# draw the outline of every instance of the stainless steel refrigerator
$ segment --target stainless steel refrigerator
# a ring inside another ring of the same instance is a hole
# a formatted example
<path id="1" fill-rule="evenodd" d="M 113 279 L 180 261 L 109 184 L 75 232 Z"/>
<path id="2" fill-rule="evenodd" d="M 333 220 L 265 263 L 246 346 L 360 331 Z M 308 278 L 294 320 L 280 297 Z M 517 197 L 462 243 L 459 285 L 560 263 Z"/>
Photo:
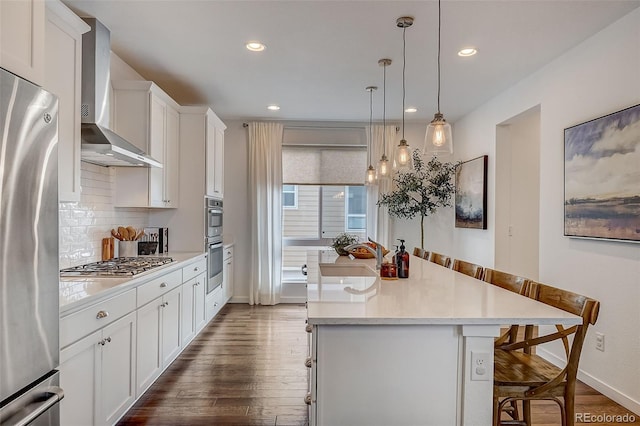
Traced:
<path id="1" fill-rule="evenodd" d="M 60 388 L 57 368 L 59 364 L 59 276 L 58 246 L 57 119 L 58 100 L 55 96 L 28 82 L 0 68 L 0 340 L 0 425 L 59 425 L 59 401 L 64 394 Z"/>

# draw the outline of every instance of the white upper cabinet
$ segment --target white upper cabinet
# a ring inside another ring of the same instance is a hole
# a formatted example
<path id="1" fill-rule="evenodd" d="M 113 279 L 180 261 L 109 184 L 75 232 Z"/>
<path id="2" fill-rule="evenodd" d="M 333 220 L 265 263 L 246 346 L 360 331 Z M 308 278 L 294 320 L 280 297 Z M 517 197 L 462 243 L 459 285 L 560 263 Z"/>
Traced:
<path id="1" fill-rule="evenodd" d="M 116 207 L 149 207 L 174 208 L 178 206 L 179 152 L 179 125 L 178 104 L 153 82 L 145 81 L 113 81 L 113 98 L 112 102 L 113 112 L 113 130 L 164 165 L 162 168 L 149 168 L 119 167 L 116 174 Z"/>
<path id="2" fill-rule="evenodd" d="M 80 164 L 81 136 L 80 129 L 81 123 L 80 112 L 81 96 L 82 34 L 89 31 L 90 27 L 62 3 L 57 0 L 51 0 L 46 2 L 46 45 L 45 60 L 46 72 L 44 76 L 44 89 L 57 95 L 59 102 L 58 127 L 58 158 L 59 170 L 58 174 L 59 200 L 72 202 L 80 200 Z"/>
<path id="3" fill-rule="evenodd" d="M 45 27 L 45 0 L 29 0 L 11 1 L 1 0 L 0 5 L 0 66 L 37 85 L 42 86 L 44 73 Z"/>
<path id="4" fill-rule="evenodd" d="M 206 195 L 222 198 L 224 190 L 224 132 L 226 127 L 222 121 L 210 110 L 207 113 L 206 142 Z"/>

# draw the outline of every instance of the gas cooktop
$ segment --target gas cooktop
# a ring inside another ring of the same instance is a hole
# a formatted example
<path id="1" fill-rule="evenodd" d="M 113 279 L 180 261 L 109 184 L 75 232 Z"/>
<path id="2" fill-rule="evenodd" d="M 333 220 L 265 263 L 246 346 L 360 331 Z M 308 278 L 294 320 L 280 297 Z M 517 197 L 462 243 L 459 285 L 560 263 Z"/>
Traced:
<path id="1" fill-rule="evenodd" d="M 136 275 L 149 270 L 172 262 L 174 260 L 169 257 L 122 257 L 113 259 L 106 261 L 101 261 L 64 269 L 60 271 L 60 277 L 88 276 L 111 277 L 123 277 Z"/>

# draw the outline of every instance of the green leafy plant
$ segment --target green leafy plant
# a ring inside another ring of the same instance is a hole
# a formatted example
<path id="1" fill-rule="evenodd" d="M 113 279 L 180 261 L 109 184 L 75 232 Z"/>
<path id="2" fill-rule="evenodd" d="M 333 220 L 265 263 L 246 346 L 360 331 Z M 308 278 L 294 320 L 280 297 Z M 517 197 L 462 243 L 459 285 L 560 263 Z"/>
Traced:
<path id="1" fill-rule="evenodd" d="M 352 234 L 344 233 L 339 233 L 333 240 L 331 247 L 334 248 L 339 255 L 346 255 L 350 254 L 346 251 L 344 249 L 346 246 L 357 243 L 359 240 L 358 236 Z"/>
<path id="2" fill-rule="evenodd" d="M 455 190 L 453 179 L 456 164 L 439 161 L 437 157 L 433 157 L 426 163 L 420 156 L 419 150 L 414 150 L 413 155 L 414 169 L 406 172 L 395 172 L 393 179 L 393 191 L 381 195 L 378 205 L 387 207 L 390 215 L 397 218 L 412 219 L 418 215 L 420 216 L 421 236 L 421 246 L 424 250 L 424 218 L 436 212 L 438 208 L 451 206 L 452 195 Z"/>

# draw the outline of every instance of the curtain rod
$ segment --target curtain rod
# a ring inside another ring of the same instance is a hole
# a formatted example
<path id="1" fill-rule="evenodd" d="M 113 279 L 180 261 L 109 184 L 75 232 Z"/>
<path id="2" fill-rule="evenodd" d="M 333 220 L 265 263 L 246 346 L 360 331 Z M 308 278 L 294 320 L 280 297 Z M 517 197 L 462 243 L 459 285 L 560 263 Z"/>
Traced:
<path id="1" fill-rule="evenodd" d="M 333 127 L 311 126 L 293 126 L 289 125 L 289 126 L 285 125 L 284 128 L 287 129 L 305 129 L 303 128 L 313 129 L 362 129 L 366 128 L 366 126 L 358 127 L 351 126 L 341 127 Z M 243 121 L 242 125 L 245 129 L 246 128 L 250 125 L 249 124 Z M 400 128 L 399 126 L 395 126 L 396 132 L 399 132 Z"/>

